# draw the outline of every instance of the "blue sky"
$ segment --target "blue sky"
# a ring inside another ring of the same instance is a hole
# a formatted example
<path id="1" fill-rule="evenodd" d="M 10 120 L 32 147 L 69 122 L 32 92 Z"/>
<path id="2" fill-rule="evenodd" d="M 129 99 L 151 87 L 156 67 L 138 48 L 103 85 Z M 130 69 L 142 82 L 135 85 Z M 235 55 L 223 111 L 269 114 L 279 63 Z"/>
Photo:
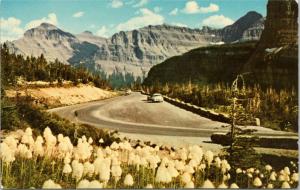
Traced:
<path id="1" fill-rule="evenodd" d="M 101 36 L 108 37 L 121 30 L 130 30 L 148 25 L 164 24 L 164 23 L 181 26 L 186 26 L 192 28 L 200 28 L 204 25 L 208 25 L 217 28 L 223 27 L 232 23 L 249 11 L 256 11 L 265 16 L 267 0 L 0 0 L 1 41 L 19 39 L 27 29 L 38 26 L 41 22 L 48 22 L 56 25 L 60 28 L 69 32 L 77 34 L 87 30 L 91 31 L 95 34 Z"/>

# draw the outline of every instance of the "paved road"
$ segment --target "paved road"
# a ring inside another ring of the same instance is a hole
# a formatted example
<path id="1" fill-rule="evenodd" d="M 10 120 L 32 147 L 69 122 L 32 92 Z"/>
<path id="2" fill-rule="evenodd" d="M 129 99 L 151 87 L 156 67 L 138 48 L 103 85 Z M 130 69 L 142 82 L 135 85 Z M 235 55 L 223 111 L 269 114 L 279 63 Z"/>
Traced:
<path id="1" fill-rule="evenodd" d="M 202 137 L 210 137 L 212 133 L 219 132 L 227 132 L 229 129 L 226 124 L 208 119 L 179 108 L 166 102 L 160 103 L 150 103 L 146 101 L 146 96 L 139 93 L 133 93 L 128 96 L 122 96 L 104 100 L 91 102 L 75 105 L 52 109 L 48 111 L 57 113 L 60 116 L 75 122 L 86 123 L 97 127 L 117 130 L 124 133 L 147 134 L 158 135 L 179 136 Z M 256 127 L 258 130 L 257 134 L 263 136 L 295 136 L 296 134 L 275 131 L 261 127 Z M 75 118 L 75 110 L 78 116 Z"/>

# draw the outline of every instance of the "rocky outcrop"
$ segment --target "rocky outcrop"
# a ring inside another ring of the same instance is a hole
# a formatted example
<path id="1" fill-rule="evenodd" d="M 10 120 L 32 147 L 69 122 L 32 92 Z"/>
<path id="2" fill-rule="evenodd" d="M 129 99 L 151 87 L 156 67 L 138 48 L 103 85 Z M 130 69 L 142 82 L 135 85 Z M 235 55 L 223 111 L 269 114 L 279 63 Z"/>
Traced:
<path id="1" fill-rule="evenodd" d="M 289 45 L 293 45 L 297 44 L 298 40 L 298 3 L 294 0 L 269 0 L 267 6 L 267 15 L 265 25 L 265 29 L 262 35 L 259 45 L 260 49 L 264 48 L 277 47 Z"/>
<path id="2" fill-rule="evenodd" d="M 265 29 L 262 34 L 256 50 L 252 55 L 248 62 L 245 65 L 243 71 L 252 73 L 249 76 L 249 80 L 259 81 L 262 85 L 267 86 L 271 85 L 277 88 L 283 88 L 298 87 L 298 21 L 297 23 L 298 15 L 298 3 L 294 0 L 269 0 L 267 7 L 267 15 L 265 23 Z"/>
<path id="3" fill-rule="evenodd" d="M 264 26 L 265 18 L 261 18 L 254 23 L 247 29 L 243 32 L 242 38 L 241 41 L 246 41 L 257 40 L 257 41 L 259 40 L 264 29 Z"/>

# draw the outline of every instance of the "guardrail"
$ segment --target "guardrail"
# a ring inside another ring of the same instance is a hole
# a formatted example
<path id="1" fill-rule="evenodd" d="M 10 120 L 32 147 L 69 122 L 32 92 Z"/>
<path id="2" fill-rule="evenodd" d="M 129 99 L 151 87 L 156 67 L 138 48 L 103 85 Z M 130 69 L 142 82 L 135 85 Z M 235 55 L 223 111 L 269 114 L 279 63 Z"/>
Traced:
<path id="1" fill-rule="evenodd" d="M 214 112 L 210 110 L 205 109 L 201 107 L 180 101 L 181 100 L 171 98 L 167 96 L 163 96 L 165 101 L 170 103 L 176 106 L 181 108 L 199 115 L 213 120 L 216 121 L 227 123 L 230 123 L 231 121 L 231 119 L 229 117 L 219 113 Z"/>
<path id="2" fill-rule="evenodd" d="M 273 148 L 287 149 L 296 150 L 298 149 L 298 138 L 296 137 L 275 137 L 271 135 L 269 137 L 265 136 L 266 137 L 260 137 L 259 135 L 255 141 L 253 141 L 253 145 L 254 147 Z M 231 145 L 230 144 L 230 136 L 229 136 L 224 133 L 215 133 L 211 135 L 211 139 L 213 143 L 219 144 L 225 146 Z M 239 136 L 238 138 L 243 141 L 244 139 L 245 141 L 250 137 L 245 136 Z"/>
<path id="3" fill-rule="evenodd" d="M 191 103 L 186 103 L 177 99 L 174 99 L 167 96 L 163 95 L 165 101 L 176 106 L 181 108 L 199 115 L 210 119 L 216 121 L 227 123 L 231 123 L 231 119 L 227 116 L 226 115 L 214 112 L 212 110 L 208 110 L 204 108 L 195 105 L 189 104 Z M 145 95 L 150 95 L 142 91 L 140 92 Z"/>

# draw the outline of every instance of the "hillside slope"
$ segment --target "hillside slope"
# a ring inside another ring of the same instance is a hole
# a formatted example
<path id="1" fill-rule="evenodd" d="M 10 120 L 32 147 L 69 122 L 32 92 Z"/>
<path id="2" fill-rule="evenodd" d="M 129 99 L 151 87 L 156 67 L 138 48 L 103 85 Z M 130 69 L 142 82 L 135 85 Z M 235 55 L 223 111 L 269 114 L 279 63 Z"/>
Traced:
<path id="1" fill-rule="evenodd" d="M 155 66 L 149 71 L 148 76 L 144 81 L 144 85 L 153 85 L 158 82 L 161 83 L 184 83 L 190 80 L 194 83 L 207 84 L 222 82 L 228 82 L 232 81 L 242 68 L 244 63 L 248 60 L 254 51 L 256 43 L 254 42 L 246 42 L 248 43 L 227 44 L 220 46 L 205 47 L 196 49 L 193 50 L 180 56 L 173 57 L 167 60 L 161 64 Z"/>
<path id="2" fill-rule="evenodd" d="M 49 105 L 47 106 L 52 106 L 71 105 L 86 102 L 103 99 L 110 98 L 115 96 L 118 94 L 115 92 L 105 90 L 89 85 L 78 85 L 80 86 L 58 87 L 51 87 L 35 88 L 31 88 L 24 90 L 20 90 L 16 91 L 11 89 L 5 91 L 7 97 L 11 98 L 15 97 L 17 93 L 21 96 L 24 96 L 25 94 L 30 95 L 34 99 L 38 101 L 39 103 Z"/>

